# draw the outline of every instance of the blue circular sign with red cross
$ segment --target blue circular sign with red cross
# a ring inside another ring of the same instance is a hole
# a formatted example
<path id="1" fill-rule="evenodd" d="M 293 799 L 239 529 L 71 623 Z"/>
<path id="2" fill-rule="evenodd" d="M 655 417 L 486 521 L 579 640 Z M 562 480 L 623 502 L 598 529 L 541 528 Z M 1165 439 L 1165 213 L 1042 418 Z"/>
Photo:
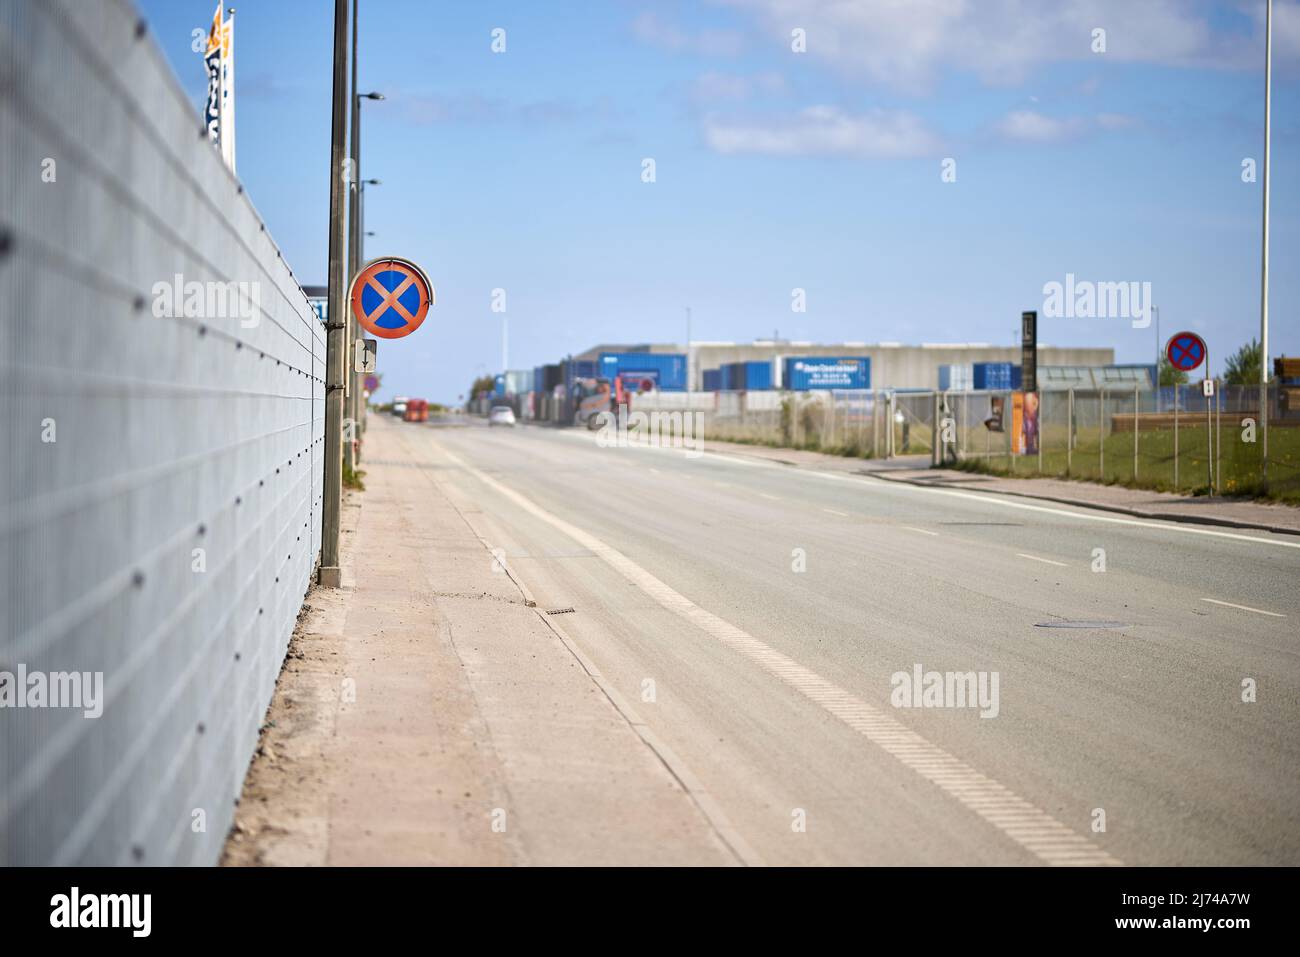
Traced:
<path id="1" fill-rule="evenodd" d="M 365 330 L 379 338 L 394 339 L 409 335 L 421 325 L 434 301 L 434 290 L 422 270 L 410 260 L 389 257 L 373 260 L 355 277 L 349 292 L 350 307 L 356 320 Z"/>
<path id="2" fill-rule="evenodd" d="M 1166 355 L 1171 365 L 1176 369 L 1188 372 L 1198 367 L 1205 359 L 1207 352 L 1206 342 L 1199 335 L 1189 332 L 1180 332 L 1172 337 L 1167 344 Z"/>

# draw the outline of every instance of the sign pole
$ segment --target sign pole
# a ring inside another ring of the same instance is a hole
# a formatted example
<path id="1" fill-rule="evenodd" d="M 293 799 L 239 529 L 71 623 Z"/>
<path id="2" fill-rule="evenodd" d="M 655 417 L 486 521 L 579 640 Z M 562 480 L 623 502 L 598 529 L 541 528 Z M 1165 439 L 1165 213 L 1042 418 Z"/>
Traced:
<path id="1" fill-rule="evenodd" d="M 1210 365 L 1207 345 L 1205 366 L 1206 370 L 1206 382 L 1210 384 L 1203 389 L 1206 410 L 1207 444 L 1208 491 L 1210 495 L 1214 495 L 1214 472 L 1213 439 L 1211 405 L 1211 394 L 1213 390 L 1213 381 L 1210 377 Z M 1208 388 L 1209 392 L 1204 391 Z"/>
<path id="2" fill-rule="evenodd" d="M 1261 357 L 1260 392 L 1261 481 L 1267 484 L 1268 448 L 1268 376 L 1267 367 L 1269 355 L 1268 326 L 1269 217 L 1270 195 L 1271 100 L 1271 76 L 1272 0 L 1267 0 L 1266 9 L 1265 51 L 1264 150 L 1262 176 L 1262 244 L 1260 340 Z"/>
<path id="3" fill-rule="evenodd" d="M 329 241 L 326 383 L 322 533 L 319 580 L 322 587 L 340 587 L 339 549 L 342 484 L 342 439 L 347 317 L 344 268 L 344 138 L 346 125 L 348 12 L 346 0 L 335 0 L 332 130 L 330 173 Z"/>

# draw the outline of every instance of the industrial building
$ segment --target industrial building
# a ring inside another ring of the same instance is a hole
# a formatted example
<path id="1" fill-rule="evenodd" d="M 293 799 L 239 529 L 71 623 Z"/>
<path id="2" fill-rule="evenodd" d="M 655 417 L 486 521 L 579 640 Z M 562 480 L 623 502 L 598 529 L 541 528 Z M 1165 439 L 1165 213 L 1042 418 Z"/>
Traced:
<path id="1" fill-rule="evenodd" d="M 979 343 L 905 345 L 898 343 L 842 343 L 837 345 L 773 339 L 743 344 L 732 342 L 691 342 L 689 352 L 674 343 L 600 344 L 575 355 L 529 370 L 510 370 L 496 376 L 495 396 L 479 400 L 484 412 L 490 402 L 509 402 L 523 419 L 570 420 L 574 382 L 596 378 L 634 382 L 634 390 L 651 389 L 665 393 L 850 390 L 1018 389 L 1020 348 Z M 1112 348 L 1038 346 L 1038 367 L 1040 390 L 1126 383 L 1149 389 L 1156 373 L 1150 365 L 1116 366 Z"/>
<path id="2" fill-rule="evenodd" d="M 997 346 L 986 343 L 933 344 L 907 345 L 891 342 L 876 343 L 850 342 L 838 344 L 816 344 L 804 341 L 756 340 L 751 343 L 692 341 L 687 356 L 689 391 L 705 391 L 704 372 L 735 363 L 770 362 L 775 376 L 781 376 L 787 365 L 786 358 L 837 357 L 868 360 L 870 373 L 869 388 L 909 389 L 934 389 L 938 387 L 938 368 L 942 365 L 964 365 L 978 363 L 1019 363 L 1022 351 L 1018 345 Z M 1058 347 L 1041 344 L 1038 348 L 1038 367 L 1051 366 L 1096 368 L 1114 366 L 1114 348 Z M 575 362 L 599 362 L 602 354 L 626 353 L 683 354 L 688 351 L 676 343 L 600 344 L 572 357 Z M 774 379 L 773 388 L 790 387 Z"/>

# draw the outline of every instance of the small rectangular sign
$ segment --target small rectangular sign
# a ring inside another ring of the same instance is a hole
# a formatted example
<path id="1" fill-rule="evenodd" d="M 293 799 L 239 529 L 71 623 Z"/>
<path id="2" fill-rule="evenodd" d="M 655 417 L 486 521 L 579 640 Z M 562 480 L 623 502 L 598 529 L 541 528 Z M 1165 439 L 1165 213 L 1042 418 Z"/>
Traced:
<path id="1" fill-rule="evenodd" d="M 372 373 L 376 370 L 377 344 L 377 339 L 360 338 L 356 342 L 354 353 L 354 371 L 358 373 Z"/>
<path id="2" fill-rule="evenodd" d="M 1208 398 L 1214 396 L 1215 392 L 1215 387 L 1214 380 L 1210 378 L 1203 379 L 1202 386 L 1203 396 Z"/>

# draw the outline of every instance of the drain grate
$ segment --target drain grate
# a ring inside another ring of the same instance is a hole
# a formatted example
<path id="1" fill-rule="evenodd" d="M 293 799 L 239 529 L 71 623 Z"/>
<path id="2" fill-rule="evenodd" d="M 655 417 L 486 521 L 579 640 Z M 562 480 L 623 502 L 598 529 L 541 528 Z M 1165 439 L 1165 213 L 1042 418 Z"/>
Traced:
<path id="1" fill-rule="evenodd" d="M 549 609 L 545 611 L 546 615 L 558 615 L 562 614 L 575 613 L 575 609 L 572 607 L 563 607 L 565 608 Z"/>
<path id="2" fill-rule="evenodd" d="M 1119 629 L 1129 627 L 1128 623 L 1110 620 L 1063 620 L 1036 623 L 1034 627 L 1041 628 L 1083 629 L 1088 630 Z"/>
<path id="3" fill-rule="evenodd" d="M 951 526 L 995 527 L 1024 527 L 1023 523 L 997 522 L 940 522 L 936 524 Z"/>

